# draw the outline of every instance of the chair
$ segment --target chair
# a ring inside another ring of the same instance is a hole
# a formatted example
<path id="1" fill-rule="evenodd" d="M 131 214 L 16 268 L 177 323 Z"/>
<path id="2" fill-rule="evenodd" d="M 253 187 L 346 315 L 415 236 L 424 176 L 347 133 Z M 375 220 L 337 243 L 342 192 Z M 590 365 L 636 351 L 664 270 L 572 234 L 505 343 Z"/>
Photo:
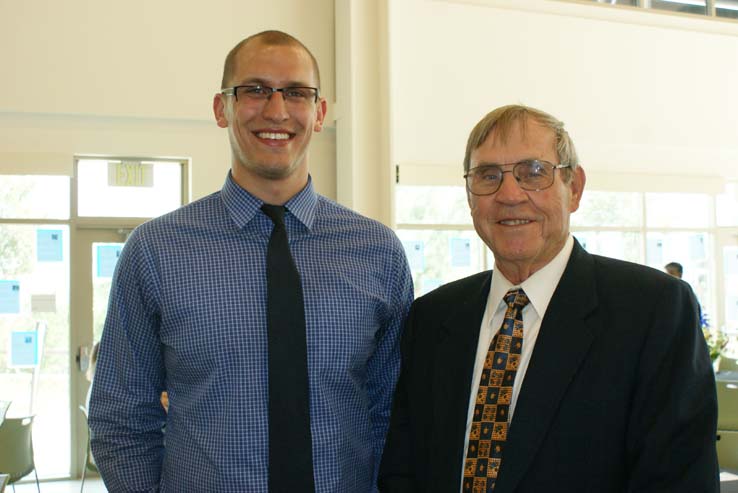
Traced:
<path id="1" fill-rule="evenodd" d="M 0 426 L 0 473 L 9 474 L 9 484 L 13 485 L 13 491 L 15 491 L 14 483 L 34 471 L 38 493 L 40 493 L 40 487 L 34 461 L 32 438 L 32 427 L 34 416 L 27 416 L 19 418 L 6 418 Z"/>
<path id="2" fill-rule="evenodd" d="M 8 401 L 0 400 L 0 425 L 1 425 L 4 419 L 8 409 L 12 401 Z"/>
<path id="3" fill-rule="evenodd" d="M 0 474 L 0 493 L 4 493 L 6 485 L 8 484 L 9 479 L 9 475 L 5 474 Z"/>
<path id="4" fill-rule="evenodd" d="M 717 428 L 720 430 L 733 431 L 738 431 L 738 381 L 725 380 L 719 379 L 716 382 L 716 386 L 718 406 L 718 424 Z"/>
<path id="5" fill-rule="evenodd" d="M 719 364 L 719 372 L 734 372 L 738 371 L 738 361 L 736 358 L 732 358 L 725 356 L 721 356 Z"/>
<path id="6" fill-rule="evenodd" d="M 728 471 L 734 473 L 738 473 L 738 431 L 729 431 L 719 430 L 716 445 L 720 469 L 722 471 Z"/>
<path id="7" fill-rule="evenodd" d="M 727 470 L 733 472 L 738 472 L 738 381 L 733 380 L 733 373 L 717 374 L 716 388 L 718 404 L 717 447 L 718 459 L 721 470 Z"/>
<path id="8" fill-rule="evenodd" d="M 87 442 L 85 456 L 81 478 L 80 493 L 84 493 L 83 492 L 86 476 L 87 471 L 98 472 L 94 459 L 91 453 L 90 435 L 89 426 L 87 426 L 88 411 L 86 407 L 80 404 L 79 408 L 82 412 L 84 416 L 85 420 L 85 424 L 87 428 Z"/>

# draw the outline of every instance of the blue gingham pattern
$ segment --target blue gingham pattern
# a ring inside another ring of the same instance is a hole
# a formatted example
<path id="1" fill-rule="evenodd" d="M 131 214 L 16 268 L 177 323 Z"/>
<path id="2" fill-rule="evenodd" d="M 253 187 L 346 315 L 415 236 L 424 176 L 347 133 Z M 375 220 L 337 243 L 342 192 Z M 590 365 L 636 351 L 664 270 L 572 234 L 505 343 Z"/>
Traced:
<path id="1" fill-rule="evenodd" d="M 138 227 L 127 241 L 116 268 L 91 398 L 89 421 L 92 432 L 92 450 L 109 491 L 194 491 L 267 492 L 268 457 L 266 276 L 265 257 L 273 222 L 259 209 L 262 202 L 235 184 L 229 175 L 222 190 Z M 413 296 L 412 280 L 402 246 L 390 229 L 316 194 L 310 181 L 307 187 L 287 203 L 286 222 L 292 254 L 300 272 L 304 291 L 308 355 L 311 424 L 316 492 L 376 492 L 376 477 L 388 425 L 391 401 L 399 369 L 399 336 Z M 168 416 L 159 406 L 159 393 L 168 390 L 170 406 Z"/>

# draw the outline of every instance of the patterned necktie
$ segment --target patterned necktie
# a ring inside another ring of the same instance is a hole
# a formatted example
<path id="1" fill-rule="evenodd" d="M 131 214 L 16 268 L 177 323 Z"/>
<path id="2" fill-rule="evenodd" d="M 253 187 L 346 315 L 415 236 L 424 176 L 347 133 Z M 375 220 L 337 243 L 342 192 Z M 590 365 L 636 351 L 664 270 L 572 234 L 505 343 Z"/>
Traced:
<path id="1" fill-rule="evenodd" d="M 486 493 L 493 491 L 502 459 L 509 424 L 508 417 L 512 394 L 512 390 L 522 350 L 523 332 L 522 309 L 530 302 L 522 289 L 509 290 L 504 299 L 507 307 L 502 325 L 492 341 L 485 360 L 474 410 L 464 471 L 463 492 Z"/>
<path id="2" fill-rule="evenodd" d="M 290 251 L 284 219 L 285 207 L 265 204 L 261 208 L 274 224 L 267 251 L 267 287 L 269 418 L 269 491 L 273 493 L 294 492 L 314 492 L 310 420 L 305 318 L 303 297 L 300 276 Z"/>

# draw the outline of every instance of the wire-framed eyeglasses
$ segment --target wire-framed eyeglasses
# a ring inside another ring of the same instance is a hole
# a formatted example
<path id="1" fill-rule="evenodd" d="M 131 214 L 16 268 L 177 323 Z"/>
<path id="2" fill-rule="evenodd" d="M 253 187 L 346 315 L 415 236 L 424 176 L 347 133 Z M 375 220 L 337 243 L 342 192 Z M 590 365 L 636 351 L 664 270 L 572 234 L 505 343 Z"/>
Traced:
<path id="1" fill-rule="evenodd" d="M 312 102 L 317 102 L 319 98 L 319 89 L 314 87 L 291 86 L 282 88 L 276 88 L 260 84 L 250 84 L 221 89 L 221 94 L 234 96 L 236 101 L 255 102 L 263 102 L 269 100 L 274 93 L 280 92 L 283 98 L 286 103 L 302 105 Z"/>
<path id="2" fill-rule="evenodd" d="M 503 170 L 502 165 L 494 164 L 485 164 L 472 168 L 464 175 L 467 190 L 474 195 L 491 195 L 498 191 L 503 180 L 504 173 L 511 173 L 521 188 L 528 191 L 539 191 L 550 187 L 554 181 L 554 174 L 556 169 L 570 168 L 571 164 L 553 164 L 544 160 L 530 159 L 511 164 L 512 170 Z"/>

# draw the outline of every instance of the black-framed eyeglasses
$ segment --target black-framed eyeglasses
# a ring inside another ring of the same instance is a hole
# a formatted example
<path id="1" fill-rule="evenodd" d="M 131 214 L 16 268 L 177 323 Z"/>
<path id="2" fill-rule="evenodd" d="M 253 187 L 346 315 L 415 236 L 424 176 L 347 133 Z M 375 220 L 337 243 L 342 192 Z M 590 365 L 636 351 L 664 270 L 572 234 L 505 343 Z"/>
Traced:
<path id="1" fill-rule="evenodd" d="M 249 101 L 260 102 L 269 100 L 274 93 L 281 92 L 283 98 L 286 103 L 293 103 L 302 104 L 310 102 L 317 102 L 319 98 L 319 89 L 314 87 L 291 86 L 282 88 L 276 88 L 259 84 L 250 84 L 221 89 L 221 94 L 234 96 L 237 101 Z"/>
<path id="2" fill-rule="evenodd" d="M 502 165 L 492 164 L 485 164 L 472 168 L 464 175 L 467 190 L 474 195 L 491 195 L 498 191 L 503 180 L 504 173 L 511 173 L 523 190 L 532 191 L 539 191 L 550 187 L 554 181 L 555 169 L 570 168 L 571 164 L 560 164 L 556 165 L 546 161 L 533 159 L 512 163 L 512 170 L 503 170 Z"/>

